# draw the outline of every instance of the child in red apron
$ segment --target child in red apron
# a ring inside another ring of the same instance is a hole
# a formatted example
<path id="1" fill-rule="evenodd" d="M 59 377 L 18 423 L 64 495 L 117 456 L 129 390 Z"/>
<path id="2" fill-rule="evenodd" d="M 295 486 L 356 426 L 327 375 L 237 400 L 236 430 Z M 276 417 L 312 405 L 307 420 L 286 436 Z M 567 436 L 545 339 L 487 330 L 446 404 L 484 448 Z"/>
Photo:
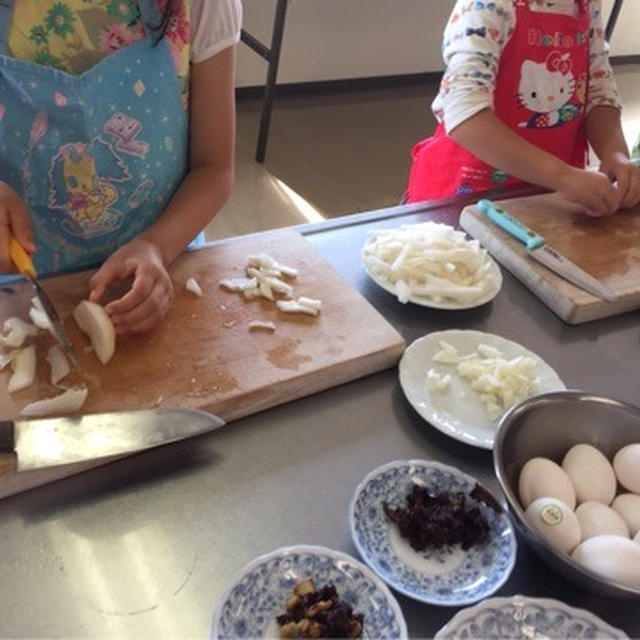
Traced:
<path id="1" fill-rule="evenodd" d="M 482 193 L 498 187 L 509 187 L 531 183 L 559 192 L 585 207 L 586 214 L 605 215 L 640 202 L 640 173 L 630 161 L 620 124 L 620 110 L 603 34 L 600 0 L 458 0 L 445 30 L 444 51 L 447 66 L 433 110 L 440 122 L 434 135 L 414 146 L 408 189 L 408 202 Z M 601 161 L 600 172 L 585 170 L 589 142 Z"/>

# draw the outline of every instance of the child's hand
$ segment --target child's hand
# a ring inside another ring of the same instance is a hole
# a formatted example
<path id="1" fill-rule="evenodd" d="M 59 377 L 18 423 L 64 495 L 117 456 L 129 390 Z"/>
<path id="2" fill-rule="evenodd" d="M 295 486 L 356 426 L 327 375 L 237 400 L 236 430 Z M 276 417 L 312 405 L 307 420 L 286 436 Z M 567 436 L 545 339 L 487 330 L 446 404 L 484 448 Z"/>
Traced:
<path id="1" fill-rule="evenodd" d="M 128 293 L 118 300 L 108 303 L 105 308 L 113 323 L 118 334 L 140 333 L 151 329 L 159 324 L 169 310 L 173 299 L 173 285 L 163 261 L 159 250 L 155 244 L 141 239 L 135 239 L 119 249 L 107 259 L 101 268 L 94 274 L 89 283 L 91 291 L 90 300 L 98 302 L 111 283 L 133 277 L 133 282 Z"/>
<path id="2" fill-rule="evenodd" d="M 34 243 L 28 212 L 24 203 L 20 196 L 5 183 L 0 182 L 0 273 L 11 273 L 16 271 L 11 261 L 9 253 L 9 242 L 12 234 L 21 246 L 30 254 L 34 254 L 36 249 Z"/>
<path id="3" fill-rule="evenodd" d="M 640 202 L 640 170 L 624 153 L 618 152 L 610 155 L 602 160 L 600 167 L 600 171 L 608 176 L 611 181 L 617 183 L 618 192 L 620 203 L 619 208 L 629 208 Z"/>
<path id="4" fill-rule="evenodd" d="M 568 167 L 559 177 L 556 188 L 564 197 L 585 207 L 587 214 L 596 217 L 612 215 L 620 206 L 620 193 L 604 173 Z"/>

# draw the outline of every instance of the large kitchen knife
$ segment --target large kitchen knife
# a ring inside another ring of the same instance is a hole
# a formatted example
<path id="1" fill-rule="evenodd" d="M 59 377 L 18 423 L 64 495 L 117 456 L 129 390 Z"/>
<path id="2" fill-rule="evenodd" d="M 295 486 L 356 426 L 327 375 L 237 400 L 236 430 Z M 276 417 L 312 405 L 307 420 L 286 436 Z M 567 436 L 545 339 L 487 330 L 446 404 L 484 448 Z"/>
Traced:
<path id="1" fill-rule="evenodd" d="M 614 291 L 549 246 L 543 238 L 520 221 L 491 201 L 485 199 L 479 201 L 476 206 L 479 211 L 483 213 L 491 220 L 514 237 L 524 243 L 529 255 L 563 278 L 595 296 L 610 302 L 616 300 L 617 296 Z"/>
<path id="2" fill-rule="evenodd" d="M 133 453 L 199 435 L 223 426 L 226 422 L 217 416 L 203 411 L 182 409 L 158 409 L 127 411 L 79 416 L 0 422 L 0 453 L 17 453 L 17 471 L 50 467 Z"/>

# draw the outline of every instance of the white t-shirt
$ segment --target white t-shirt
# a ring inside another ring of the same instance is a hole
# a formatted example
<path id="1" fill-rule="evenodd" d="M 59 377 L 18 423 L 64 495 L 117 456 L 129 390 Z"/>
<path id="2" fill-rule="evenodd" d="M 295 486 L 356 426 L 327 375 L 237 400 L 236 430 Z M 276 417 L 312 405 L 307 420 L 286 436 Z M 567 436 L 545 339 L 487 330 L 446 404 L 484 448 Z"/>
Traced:
<path id="1" fill-rule="evenodd" d="M 198 63 L 207 60 L 226 48 L 235 44 L 239 41 L 242 18 L 242 6 L 240 0 L 191 0 L 190 9 L 191 33 L 191 47 L 190 58 L 192 63 Z"/>

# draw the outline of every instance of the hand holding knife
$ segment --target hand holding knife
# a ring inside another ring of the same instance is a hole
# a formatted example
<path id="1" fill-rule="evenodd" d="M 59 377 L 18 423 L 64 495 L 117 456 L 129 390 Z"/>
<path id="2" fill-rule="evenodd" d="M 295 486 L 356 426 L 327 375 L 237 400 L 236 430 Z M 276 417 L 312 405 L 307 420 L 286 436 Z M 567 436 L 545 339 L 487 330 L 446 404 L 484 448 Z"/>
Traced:
<path id="1" fill-rule="evenodd" d="M 527 226 L 491 201 L 485 199 L 478 202 L 476 208 L 504 230 L 524 244 L 529 255 L 566 280 L 595 296 L 610 302 L 615 301 L 617 297 L 614 291 L 595 278 L 549 246 L 543 238 Z"/>

